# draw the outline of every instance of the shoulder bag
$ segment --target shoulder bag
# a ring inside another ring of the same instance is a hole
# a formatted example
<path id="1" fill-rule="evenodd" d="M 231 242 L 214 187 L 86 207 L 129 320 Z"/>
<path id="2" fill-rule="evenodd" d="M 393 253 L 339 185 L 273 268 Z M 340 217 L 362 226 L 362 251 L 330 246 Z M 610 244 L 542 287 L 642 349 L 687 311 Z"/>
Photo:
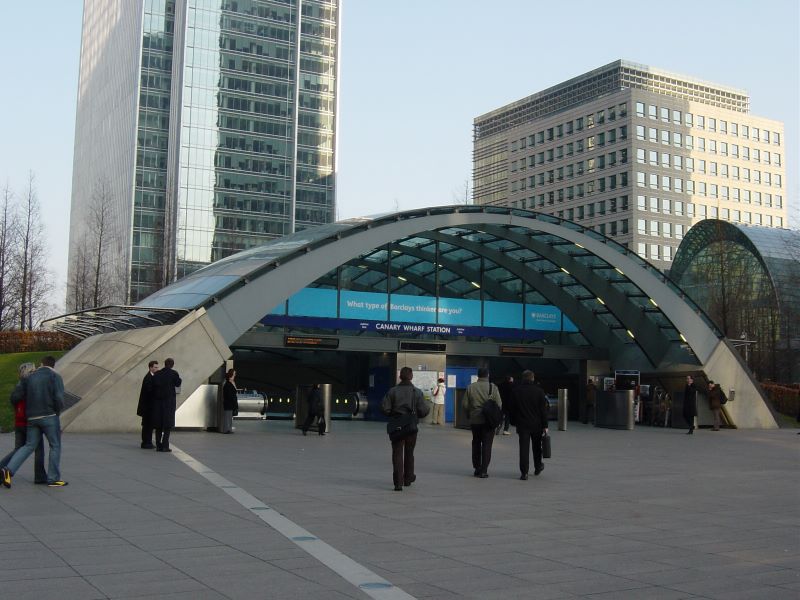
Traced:
<path id="1" fill-rule="evenodd" d="M 416 395 L 414 395 L 412 401 L 412 411 L 409 413 L 392 415 L 387 424 L 387 432 L 391 441 L 397 441 L 407 436 L 418 432 L 418 418 L 416 412 Z"/>
<path id="2" fill-rule="evenodd" d="M 482 407 L 481 411 L 487 426 L 493 429 L 497 428 L 503 421 L 503 416 L 501 408 L 493 398 L 493 384 L 489 383 L 489 394 L 488 398 Z"/>

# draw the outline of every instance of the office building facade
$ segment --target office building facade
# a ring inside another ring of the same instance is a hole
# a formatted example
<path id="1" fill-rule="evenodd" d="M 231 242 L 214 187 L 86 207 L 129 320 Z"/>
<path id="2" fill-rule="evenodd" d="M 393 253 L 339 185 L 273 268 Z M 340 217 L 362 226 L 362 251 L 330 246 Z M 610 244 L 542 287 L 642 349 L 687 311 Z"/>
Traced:
<path id="1" fill-rule="evenodd" d="M 107 265 L 111 265 L 125 280 L 122 302 L 136 303 L 166 284 L 216 260 L 274 238 L 334 220 L 339 9 L 339 0 L 85 0 L 77 109 L 70 237 L 71 272 L 99 201 L 108 209 Z"/>
<path id="2" fill-rule="evenodd" d="M 706 218 L 771 227 L 787 226 L 784 123 L 749 114 L 749 96 L 744 91 L 705 82 L 620 60 L 498 109 L 474 119 L 473 196 L 475 204 L 495 204 L 540 211 L 571 220 L 614 238 L 664 270 L 668 269 L 682 238 L 692 225 Z"/>

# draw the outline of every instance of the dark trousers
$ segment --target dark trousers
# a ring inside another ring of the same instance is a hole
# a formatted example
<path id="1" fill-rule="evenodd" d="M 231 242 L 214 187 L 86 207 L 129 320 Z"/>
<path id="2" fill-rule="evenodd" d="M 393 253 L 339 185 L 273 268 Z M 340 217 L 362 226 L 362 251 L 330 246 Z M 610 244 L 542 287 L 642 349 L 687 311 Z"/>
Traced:
<path id="1" fill-rule="evenodd" d="M 503 421 L 498 426 L 496 432 L 499 435 L 503 431 L 508 431 L 510 424 L 510 413 L 504 410 L 503 411 Z"/>
<path id="2" fill-rule="evenodd" d="M 151 423 L 145 419 L 142 419 L 142 423 L 141 440 L 143 445 L 153 446 L 153 433 L 154 429 Z"/>
<path id="3" fill-rule="evenodd" d="M 471 425 L 472 436 L 472 460 L 473 468 L 479 473 L 487 473 L 489 464 L 491 459 L 492 445 L 495 432 L 493 428 L 481 423 L 480 425 Z"/>
<path id="4" fill-rule="evenodd" d="M 417 439 L 417 433 L 413 433 L 401 439 L 391 442 L 392 450 L 393 482 L 395 486 L 406 485 L 410 485 L 415 478 L 414 463 L 414 450 Z"/>
<path id="5" fill-rule="evenodd" d="M 168 428 L 161 429 L 155 429 L 156 437 L 156 445 L 157 449 L 169 449 L 169 440 L 171 428 Z"/>
<path id="6" fill-rule="evenodd" d="M 527 475 L 529 471 L 529 467 L 530 449 L 533 448 L 534 468 L 539 469 L 542 465 L 542 439 L 543 429 L 533 430 L 529 430 L 517 428 L 517 432 L 519 436 L 519 463 L 521 473 Z"/>
<path id="7" fill-rule="evenodd" d="M 326 429 L 325 421 L 324 417 L 320 417 L 313 412 L 309 412 L 301 428 L 303 432 L 307 432 L 315 419 L 318 419 L 318 432 L 321 436 L 325 433 Z"/>

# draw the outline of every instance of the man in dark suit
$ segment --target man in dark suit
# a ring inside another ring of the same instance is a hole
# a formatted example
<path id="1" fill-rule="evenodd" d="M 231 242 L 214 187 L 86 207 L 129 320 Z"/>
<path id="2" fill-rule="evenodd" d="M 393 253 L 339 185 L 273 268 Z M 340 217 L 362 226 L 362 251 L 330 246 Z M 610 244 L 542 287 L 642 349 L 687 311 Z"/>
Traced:
<path id="1" fill-rule="evenodd" d="M 530 447 L 533 447 L 534 467 L 534 475 L 539 475 L 544 468 L 542 460 L 542 435 L 548 431 L 548 405 L 545 394 L 541 388 L 534 383 L 534 372 L 527 370 L 522 373 L 522 383 L 514 389 L 511 408 L 512 414 L 512 420 L 516 426 L 519 440 L 521 480 L 528 480 Z"/>
<path id="2" fill-rule="evenodd" d="M 173 368 L 175 361 L 171 358 L 167 358 L 164 362 L 165 367 L 157 372 L 153 377 L 154 397 L 152 417 L 152 424 L 156 432 L 156 449 L 160 452 L 171 452 L 169 445 L 170 430 L 175 426 L 176 398 L 176 388 L 180 387 L 182 383 L 180 376 Z"/>
<path id="3" fill-rule="evenodd" d="M 141 449 L 153 449 L 153 426 L 151 422 L 151 418 L 153 410 L 154 394 L 154 388 L 153 381 L 155 373 L 158 371 L 158 361 L 153 360 L 148 363 L 148 373 L 143 377 L 137 409 L 137 415 L 142 417 Z"/>

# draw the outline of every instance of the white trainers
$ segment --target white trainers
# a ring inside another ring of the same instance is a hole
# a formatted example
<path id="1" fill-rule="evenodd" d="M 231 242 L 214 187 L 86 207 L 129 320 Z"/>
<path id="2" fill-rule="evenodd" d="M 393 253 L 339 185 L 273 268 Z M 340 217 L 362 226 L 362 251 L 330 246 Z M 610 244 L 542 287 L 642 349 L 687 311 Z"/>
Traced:
<path id="1" fill-rule="evenodd" d="M 505 430 L 504 430 L 502 434 L 503 435 L 511 435 L 509 431 Z"/>

